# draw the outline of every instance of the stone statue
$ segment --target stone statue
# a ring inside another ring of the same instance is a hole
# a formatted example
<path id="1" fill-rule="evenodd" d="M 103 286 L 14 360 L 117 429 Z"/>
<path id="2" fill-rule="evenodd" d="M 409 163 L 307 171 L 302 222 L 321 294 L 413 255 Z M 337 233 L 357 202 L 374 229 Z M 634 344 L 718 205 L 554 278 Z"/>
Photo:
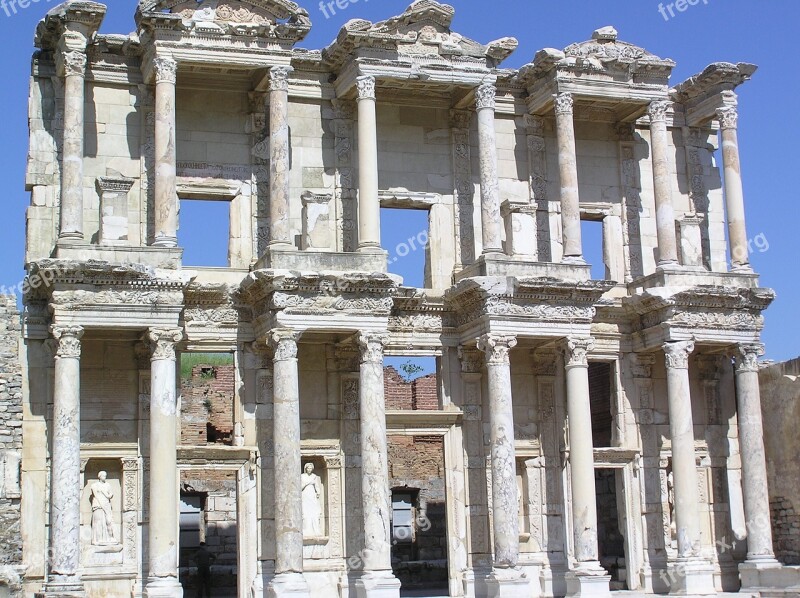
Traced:
<path id="1" fill-rule="evenodd" d="M 314 538 L 322 536 L 321 515 L 322 515 L 321 504 L 322 483 L 320 477 L 314 473 L 314 465 L 311 463 L 307 463 L 304 467 L 304 471 L 301 475 L 302 495 L 303 531 L 304 537 Z"/>
<path id="2" fill-rule="evenodd" d="M 111 501 L 114 495 L 112 487 L 107 481 L 107 473 L 101 470 L 98 475 L 98 480 L 91 485 L 90 490 L 90 500 L 92 511 L 91 525 L 92 537 L 92 544 L 98 546 L 104 546 L 116 544 L 117 542 L 115 538 L 113 527 L 113 511 Z"/>

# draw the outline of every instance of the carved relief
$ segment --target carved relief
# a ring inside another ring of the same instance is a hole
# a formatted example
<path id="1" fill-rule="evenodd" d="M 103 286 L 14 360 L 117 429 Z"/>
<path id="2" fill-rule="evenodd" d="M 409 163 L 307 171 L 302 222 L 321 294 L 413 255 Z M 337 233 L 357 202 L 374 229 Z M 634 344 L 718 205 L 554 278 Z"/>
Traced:
<path id="1" fill-rule="evenodd" d="M 478 349 L 486 354 L 486 363 L 489 365 L 509 365 L 510 362 L 509 355 L 510 350 L 516 346 L 518 341 L 516 337 L 511 335 L 485 334 L 478 340 Z"/>
<path id="2" fill-rule="evenodd" d="M 359 100 L 376 100 L 376 91 L 375 93 L 376 83 L 375 78 L 371 76 L 359 76 L 356 83 Z"/>
<path id="3" fill-rule="evenodd" d="M 689 365 L 689 360 L 691 353 L 695 350 L 695 345 L 694 341 L 685 341 L 681 342 L 668 342 L 663 345 L 667 369 L 688 369 Z"/>
<path id="4" fill-rule="evenodd" d="M 494 110 L 496 106 L 496 97 L 497 89 L 494 85 L 486 83 L 479 86 L 476 90 L 475 96 L 476 100 L 476 110 L 489 109 Z"/>
<path id="5" fill-rule="evenodd" d="M 730 106 L 721 108 L 716 111 L 717 117 L 719 121 L 721 129 L 736 129 L 738 125 L 738 109 L 734 106 Z"/>
<path id="6" fill-rule="evenodd" d="M 565 357 L 565 363 L 566 367 L 588 367 L 588 355 L 594 347 L 594 339 L 590 338 L 579 338 L 571 337 L 562 343 L 561 347 Z"/>
<path id="7" fill-rule="evenodd" d="M 574 101 L 572 94 L 568 93 L 560 93 L 555 96 L 555 111 L 557 115 L 573 115 Z"/>
<path id="8" fill-rule="evenodd" d="M 153 59 L 153 63 L 156 79 L 156 83 L 160 83 L 164 82 L 174 84 L 176 83 L 177 75 L 177 63 L 173 58 L 166 56 L 158 56 Z"/>
<path id="9" fill-rule="evenodd" d="M 79 359 L 81 355 L 81 339 L 84 333 L 83 327 L 73 326 L 69 327 L 53 326 L 50 331 L 57 342 L 56 357 L 61 358 L 68 358 Z"/>

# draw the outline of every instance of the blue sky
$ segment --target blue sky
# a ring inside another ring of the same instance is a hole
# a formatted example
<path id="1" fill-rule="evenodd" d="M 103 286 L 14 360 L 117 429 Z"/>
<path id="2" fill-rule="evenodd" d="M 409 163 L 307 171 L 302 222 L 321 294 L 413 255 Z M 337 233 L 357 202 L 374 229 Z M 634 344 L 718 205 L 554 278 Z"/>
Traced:
<path id="1" fill-rule="evenodd" d="M 672 83 L 678 83 L 715 61 L 752 62 L 760 67 L 753 80 L 740 89 L 740 134 L 749 238 L 766 239 L 750 258 L 762 278 L 762 285 L 776 289 L 779 298 L 768 311 L 764 335 L 769 359 L 784 360 L 800 355 L 800 320 L 794 308 L 800 303 L 800 277 L 794 268 L 800 255 L 800 234 L 791 203 L 800 199 L 791 179 L 799 172 L 796 146 L 800 129 L 800 110 L 796 107 L 800 91 L 796 62 L 800 3 L 795 0 L 746 1 L 742 0 L 701 0 L 670 18 L 668 2 L 662 2 L 666 19 L 659 10 L 659 2 L 651 0 L 581 0 L 549 2 L 538 0 L 495 0 L 491 2 L 451 1 L 457 10 L 454 30 L 483 43 L 506 35 L 518 38 L 521 45 L 503 66 L 518 67 L 531 60 L 536 51 L 544 47 L 560 48 L 589 38 L 593 30 L 606 25 L 615 25 L 622 39 L 644 47 L 657 55 L 677 61 Z M 19 283 L 23 275 L 24 213 L 30 199 L 23 186 L 27 143 L 27 103 L 32 43 L 36 23 L 57 1 L 33 0 L 27 8 L 5 9 L 0 2 L 0 38 L 6 49 L 0 55 L 0 65 L 6 82 L 0 96 L 4 125 L 2 129 L 0 184 L 4 190 L 4 234 L 0 236 L 0 285 L 9 288 Z M 345 22 L 356 17 L 377 21 L 401 13 L 411 0 L 340 0 L 339 5 L 347 8 L 321 11 L 318 3 L 300 2 L 309 11 L 314 27 L 302 47 L 320 48 L 328 44 Z M 102 31 L 122 34 L 132 30 L 136 0 L 113 0 Z M 413 253 L 398 264 L 412 272 L 422 270 Z M 395 246 L 393 239 L 384 244 L 391 249 Z"/>

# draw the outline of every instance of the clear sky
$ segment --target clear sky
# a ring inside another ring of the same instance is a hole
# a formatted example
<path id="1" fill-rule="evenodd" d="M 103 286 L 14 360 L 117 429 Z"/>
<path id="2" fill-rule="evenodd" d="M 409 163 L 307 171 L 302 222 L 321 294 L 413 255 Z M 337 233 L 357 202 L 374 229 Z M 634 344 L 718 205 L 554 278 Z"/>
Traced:
<path id="1" fill-rule="evenodd" d="M 779 297 L 767 313 L 767 326 L 764 334 L 768 359 L 785 360 L 800 355 L 800 319 L 795 309 L 800 303 L 800 277 L 795 267 L 800 259 L 800 231 L 792 204 L 800 200 L 792 177 L 800 172 L 796 146 L 800 129 L 800 80 L 797 67 L 797 46 L 800 6 L 798 0 L 693 0 L 696 4 L 683 3 L 683 13 L 670 3 L 651 0 L 562 0 L 554 3 L 537 0 L 451 1 L 457 10 L 453 30 L 484 43 L 505 36 L 515 36 L 521 45 L 503 66 L 518 67 L 532 59 L 536 51 L 545 47 L 563 48 L 571 43 L 588 39 L 596 28 L 614 24 L 622 40 L 640 45 L 657 55 L 677 61 L 672 81 L 675 85 L 715 61 L 752 62 L 761 67 L 752 80 L 740 89 L 740 113 L 739 126 L 749 237 L 755 241 L 751 262 L 761 275 L 762 286 L 774 287 Z M 58 2 L 42 0 L 1 0 L 0 5 L 0 39 L 6 50 L 0 54 L 0 68 L 6 82 L 0 92 L 0 109 L 3 115 L 0 180 L 4 195 L 3 233 L 0 237 L 0 285 L 9 288 L 19 283 L 23 275 L 24 214 L 30 198 L 23 185 L 27 143 L 27 101 L 33 36 L 37 21 Z M 379 21 L 402 12 L 411 0 L 339 0 L 323 12 L 317 2 L 300 2 L 309 11 L 314 27 L 301 46 L 316 49 L 327 45 L 346 21 L 357 18 Z M 133 30 L 136 0 L 112 0 L 102 32 L 126 33 Z M 421 269 L 411 256 L 401 261 L 411 271 Z"/>

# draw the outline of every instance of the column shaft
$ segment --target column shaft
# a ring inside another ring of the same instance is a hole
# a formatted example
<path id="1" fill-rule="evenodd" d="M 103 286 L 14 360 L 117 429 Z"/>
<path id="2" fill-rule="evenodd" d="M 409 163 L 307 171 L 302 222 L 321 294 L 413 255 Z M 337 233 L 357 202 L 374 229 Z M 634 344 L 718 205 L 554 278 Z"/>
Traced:
<path id="1" fill-rule="evenodd" d="M 486 354 L 487 377 L 489 397 L 491 438 L 492 488 L 494 559 L 493 564 L 495 569 L 509 569 L 517 567 L 519 556 L 519 505 L 516 472 L 514 424 L 509 352 L 517 343 L 516 337 L 487 334 L 479 339 L 478 348 Z"/>
<path id="2" fill-rule="evenodd" d="M 155 107 L 155 226 L 154 245 L 162 247 L 177 247 L 178 212 L 178 201 L 176 183 L 176 85 L 177 63 L 170 57 L 159 56 L 153 62 L 156 79 Z"/>
<path id="3" fill-rule="evenodd" d="M 64 124 L 61 181 L 61 198 L 59 239 L 71 239 L 80 240 L 84 239 L 83 230 L 84 206 L 83 193 L 84 129 L 85 80 L 87 57 L 83 51 L 69 51 L 61 54 L 59 61 L 65 72 L 64 105 Z"/>
<path id="4" fill-rule="evenodd" d="M 562 221 L 563 257 L 565 261 L 583 261 L 580 209 L 579 187 L 573 114 L 574 99 L 570 93 L 561 93 L 556 96 L 555 103 L 557 141 L 558 145 L 558 160 L 560 176 L 560 194 Z"/>
<path id="5" fill-rule="evenodd" d="M 767 561 L 774 562 L 774 555 L 769 501 L 767 473 L 758 371 L 758 359 L 764 352 L 762 345 L 743 345 L 738 348 L 736 374 L 736 386 L 740 450 L 742 460 L 744 505 L 747 524 L 747 561 Z"/>
<path id="6" fill-rule="evenodd" d="M 78 591 L 82 589 L 80 574 L 80 504 L 81 490 L 80 457 L 80 364 L 82 327 L 53 327 L 52 332 L 58 343 L 55 360 L 54 399 L 51 470 L 51 488 L 50 571 L 48 586 L 73 589 Z"/>
<path id="7" fill-rule="evenodd" d="M 375 85 L 374 76 L 358 77 L 358 144 L 359 166 L 358 222 L 359 236 L 358 247 L 360 251 L 380 249 L 380 213 L 378 161 L 377 126 Z"/>
<path id="8" fill-rule="evenodd" d="M 483 253 L 502 253 L 502 223 L 499 190 L 497 144 L 495 121 L 496 87 L 491 84 L 483 84 L 476 90 L 476 102 L 479 138 L 479 158 L 481 185 L 481 204 Z"/>
<path id="9" fill-rule="evenodd" d="M 717 113 L 721 127 L 721 131 L 726 207 L 729 239 L 732 268 L 737 269 L 749 269 L 749 250 L 745 219 L 744 199 L 737 129 L 738 121 L 738 114 L 736 106 L 719 109 Z"/>
<path id="10" fill-rule="evenodd" d="M 290 149 L 288 107 L 288 78 L 293 69 L 289 67 L 277 66 L 271 68 L 269 109 L 270 115 L 270 246 L 282 246 L 287 247 L 291 245 L 289 220 L 290 214 Z"/>
<path id="11" fill-rule="evenodd" d="M 672 190 L 670 178 L 669 145 L 666 116 L 670 104 L 665 101 L 652 102 L 649 108 L 652 162 L 656 211 L 656 218 L 659 265 L 678 264 L 677 242 L 675 224 L 675 215 L 672 200 Z"/>

